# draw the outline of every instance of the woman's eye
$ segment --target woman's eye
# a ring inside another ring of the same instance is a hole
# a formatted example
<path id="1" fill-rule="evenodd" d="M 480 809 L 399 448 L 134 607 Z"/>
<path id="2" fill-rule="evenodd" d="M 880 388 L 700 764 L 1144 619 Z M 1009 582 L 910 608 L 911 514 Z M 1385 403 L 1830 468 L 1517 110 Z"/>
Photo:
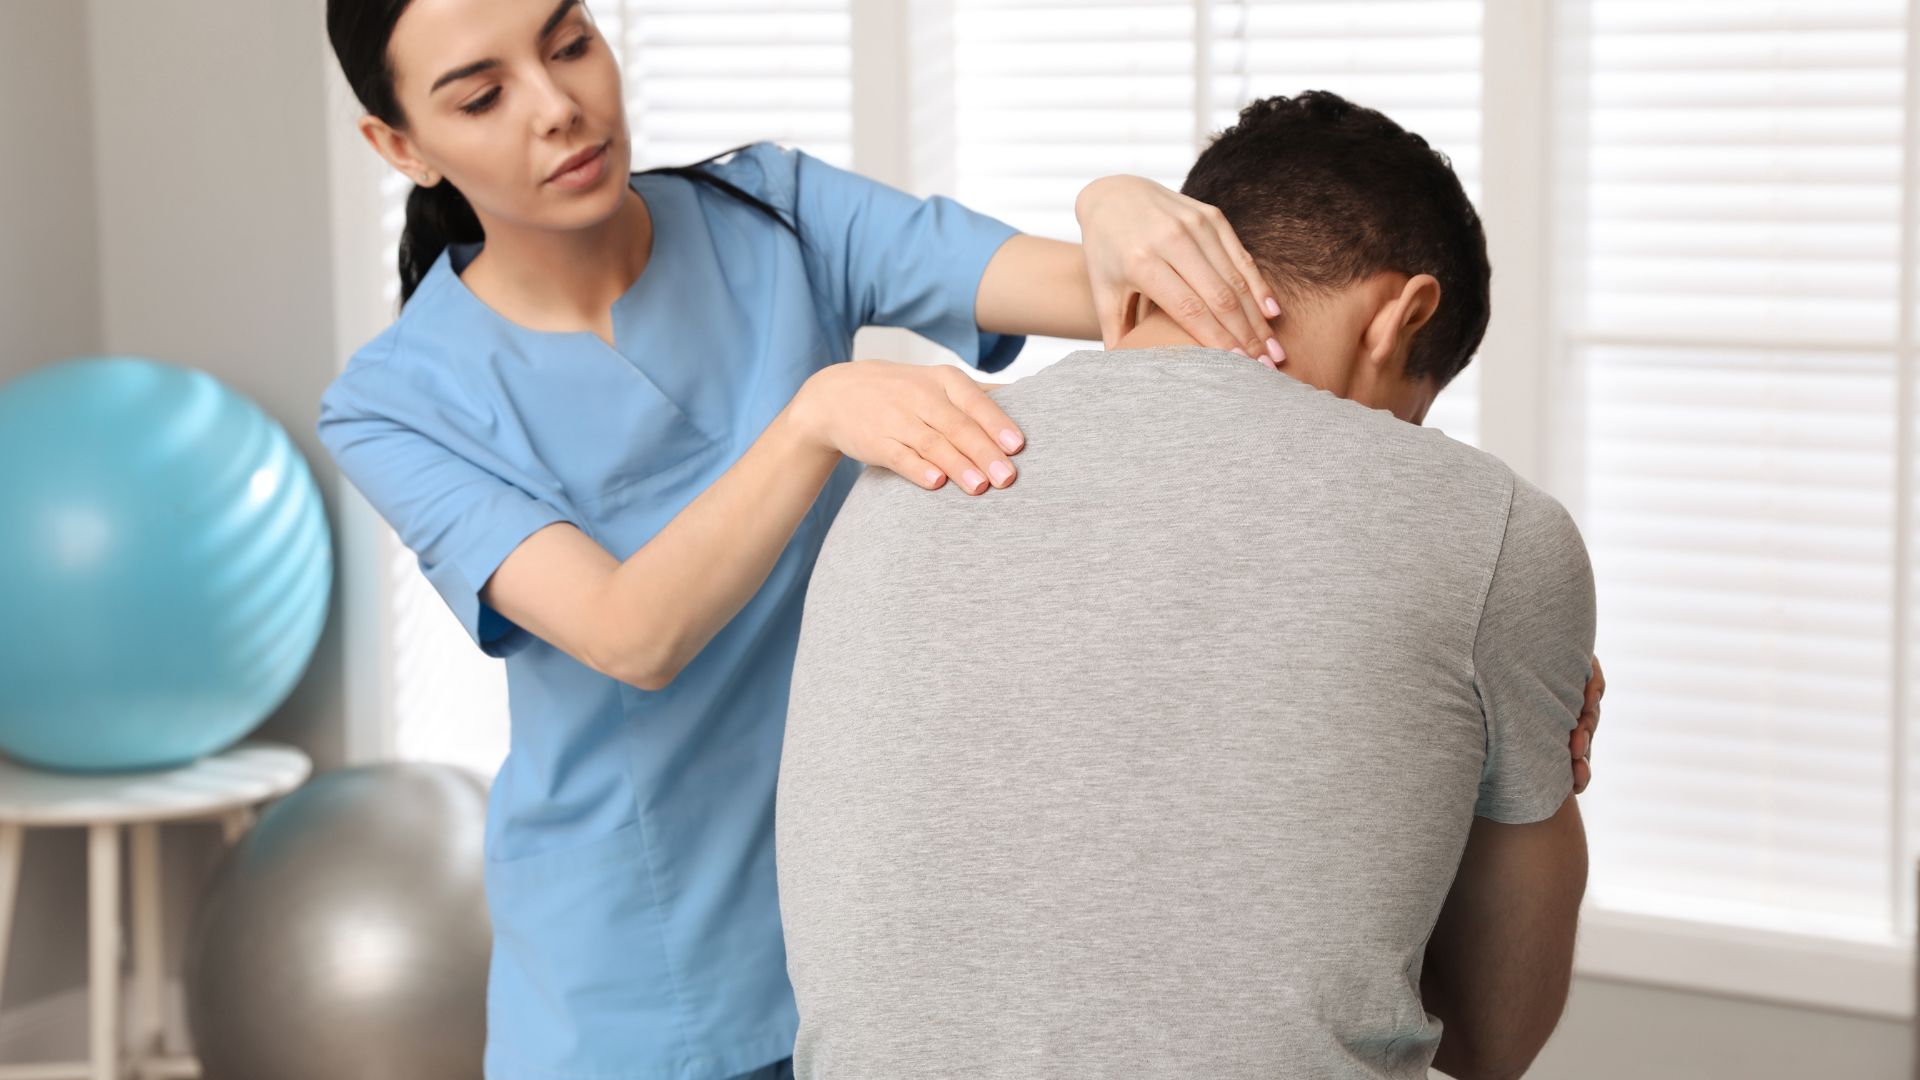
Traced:
<path id="1" fill-rule="evenodd" d="M 591 41 L 591 34 L 584 34 L 568 45 L 556 55 L 558 59 L 574 59 L 584 55 Z"/>
<path id="2" fill-rule="evenodd" d="M 462 111 L 471 115 L 482 113 L 491 107 L 498 98 L 500 90 L 496 87 L 466 105 L 461 106 Z"/>

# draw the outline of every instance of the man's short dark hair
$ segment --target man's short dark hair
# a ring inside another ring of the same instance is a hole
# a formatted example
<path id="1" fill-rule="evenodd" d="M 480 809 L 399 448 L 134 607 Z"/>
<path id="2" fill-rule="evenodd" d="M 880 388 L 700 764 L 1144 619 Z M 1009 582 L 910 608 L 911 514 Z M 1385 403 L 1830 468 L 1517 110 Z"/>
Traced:
<path id="1" fill-rule="evenodd" d="M 1443 387 L 1468 364 L 1484 335 L 1490 313 L 1490 269 L 1481 221 L 1446 157 L 1384 115 L 1326 91 L 1307 91 L 1294 97 L 1276 96 L 1254 101 L 1197 159 L 1181 192 L 1220 209 L 1276 289 L 1308 293 L 1336 290 L 1383 271 L 1433 275 L 1442 290 L 1438 310 L 1411 342 L 1407 376 L 1430 377 Z"/>

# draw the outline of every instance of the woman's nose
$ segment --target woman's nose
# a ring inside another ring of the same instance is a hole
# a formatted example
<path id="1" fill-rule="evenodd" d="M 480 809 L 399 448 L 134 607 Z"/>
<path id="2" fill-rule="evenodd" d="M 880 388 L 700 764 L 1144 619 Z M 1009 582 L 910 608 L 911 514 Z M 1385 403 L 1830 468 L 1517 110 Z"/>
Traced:
<path id="1" fill-rule="evenodd" d="M 564 132 L 575 126 L 580 119 L 581 111 L 576 100 L 550 77 L 544 77 L 539 80 L 538 89 L 539 98 L 535 114 L 536 131 L 543 136 Z"/>

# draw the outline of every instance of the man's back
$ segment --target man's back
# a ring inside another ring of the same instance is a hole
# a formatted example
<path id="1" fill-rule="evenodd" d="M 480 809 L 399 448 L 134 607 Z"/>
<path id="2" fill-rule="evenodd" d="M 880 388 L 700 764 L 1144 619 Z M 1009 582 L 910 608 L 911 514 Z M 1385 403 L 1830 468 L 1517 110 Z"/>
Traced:
<path id="1" fill-rule="evenodd" d="M 1300 1076 L 1423 1077 L 1440 1033 L 1419 1002 L 1420 962 L 1475 814 L 1516 822 L 1547 818 L 1569 794 L 1566 736 L 1578 711 L 1592 639 L 1592 584 L 1577 533 L 1561 509 L 1491 457 L 1229 354 L 1189 348 L 1078 353 L 995 396 L 1031 439 L 1015 486 L 976 499 L 869 470 L 846 501 L 809 586 L 776 811 L 782 909 L 801 1020 L 796 1071 L 816 1077 Z"/>

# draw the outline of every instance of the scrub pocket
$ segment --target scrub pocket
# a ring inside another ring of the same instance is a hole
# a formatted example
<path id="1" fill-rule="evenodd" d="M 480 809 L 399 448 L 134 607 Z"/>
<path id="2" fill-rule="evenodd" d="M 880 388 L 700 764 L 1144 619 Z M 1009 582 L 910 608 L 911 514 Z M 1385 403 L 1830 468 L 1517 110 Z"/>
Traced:
<path id="1" fill-rule="evenodd" d="M 652 890 L 642 826 L 634 822 L 579 846 L 486 864 L 486 884 L 495 932 L 488 998 L 488 1071 L 490 1076 L 551 1080 L 589 1080 L 645 1073 L 652 1066 L 683 1054 L 671 976 Z"/>

